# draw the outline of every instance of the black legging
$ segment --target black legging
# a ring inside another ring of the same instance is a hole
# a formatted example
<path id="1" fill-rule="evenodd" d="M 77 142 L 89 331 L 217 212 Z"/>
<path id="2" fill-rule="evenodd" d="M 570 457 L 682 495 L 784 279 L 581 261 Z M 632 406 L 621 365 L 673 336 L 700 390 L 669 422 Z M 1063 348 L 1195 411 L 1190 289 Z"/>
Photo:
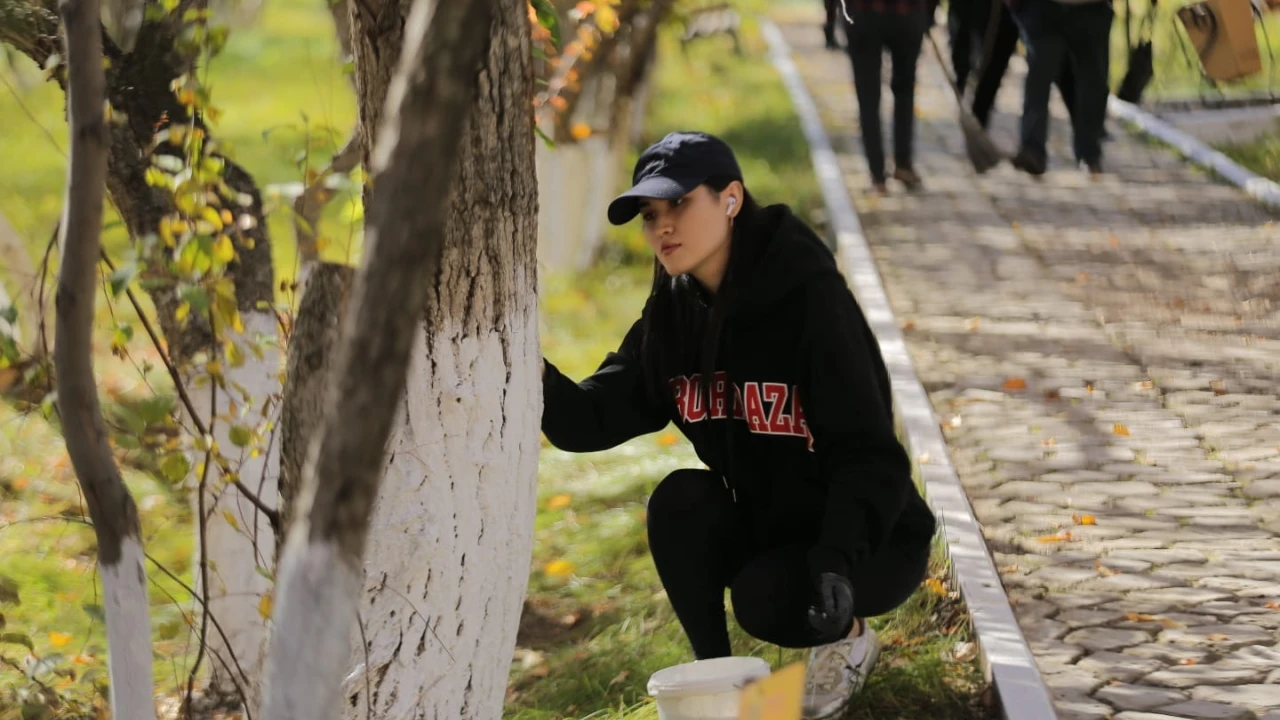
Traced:
<path id="1" fill-rule="evenodd" d="M 808 623 L 807 611 L 813 600 L 813 582 L 809 575 L 806 555 L 817 528 L 797 528 L 797 544 L 752 549 L 743 515 L 718 475 L 709 471 L 686 469 L 673 472 L 659 484 L 649 500 L 647 518 L 650 549 L 664 588 L 699 660 L 731 655 L 723 592 L 729 587 L 735 616 L 743 629 L 754 637 L 783 647 L 802 648 L 816 646 L 822 641 Z M 871 617 L 891 611 L 907 599 L 922 581 L 927 569 L 928 545 L 921 550 L 908 552 L 889 547 L 853 571 L 850 578 L 854 588 L 856 617 Z"/>

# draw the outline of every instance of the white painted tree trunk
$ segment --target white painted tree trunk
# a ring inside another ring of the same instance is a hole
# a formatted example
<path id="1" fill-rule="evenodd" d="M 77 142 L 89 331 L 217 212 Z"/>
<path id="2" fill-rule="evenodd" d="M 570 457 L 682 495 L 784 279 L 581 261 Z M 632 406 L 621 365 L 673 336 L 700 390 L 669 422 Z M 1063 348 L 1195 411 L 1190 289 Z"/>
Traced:
<path id="1" fill-rule="evenodd" d="M 344 685 L 346 718 L 365 718 L 367 699 L 376 718 L 500 718 L 527 578 L 532 545 L 541 402 L 535 297 L 523 292 L 508 301 L 514 303 L 508 323 L 498 331 L 469 333 L 463 323 L 444 321 L 421 335 L 415 347 L 405 400 L 389 449 L 391 455 L 375 511 L 365 563 L 365 589 L 360 608 L 368 644 L 366 657 L 357 628 L 352 672 Z M 532 286 L 528 278 L 516 277 L 518 288 Z"/>
<path id="2" fill-rule="evenodd" d="M 105 82 L 99 0 L 61 0 L 59 8 L 65 30 L 68 93 L 67 114 L 71 138 L 63 218 L 60 224 L 60 266 L 55 306 L 56 317 L 54 359 L 57 400 L 66 446 L 93 523 L 97 546 L 98 567 L 103 586 L 108 640 L 108 667 L 112 716 L 134 720 L 155 719 L 149 604 L 137 508 L 115 462 L 104 425 L 93 372 L 92 334 L 107 165 L 107 129 L 104 116 Z"/>
<path id="3" fill-rule="evenodd" d="M 99 565 L 110 655 L 108 666 L 111 691 L 118 703 L 112 703 L 117 717 L 151 718 L 155 717 L 154 702 L 152 641 L 147 609 L 149 605 L 143 547 L 137 537 L 125 536 L 121 542 L 119 563 Z"/>
<path id="4" fill-rule="evenodd" d="M 468 319 L 476 318 L 482 331 L 506 330 L 496 319 L 522 318 L 527 292 L 501 293 L 492 305 L 474 294 L 488 284 L 476 277 L 453 278 L 481 266 L 491 271 L 485 278 L 502 290 L 514 286 L 511 260 L 491 265 L 480 244 L 465 245 L 465 255 L 450 251 L 460 236 L 454 214 L 459 197 L 472 202 L 471 188 L 459 179 L 469 170 L 463 140 L 475 99 L 486 94 L 482 60 L 508 50 L 489 33 L 501 19 L 496 0 L 457 0 L 447 3 L 415 0 L 403 26 L 395 29 L 403 34 L 401 52 L 381 57 L 385 65 L 365 70 L 387 71 L 392 58 L 399 57 L 387 97 L 376 98 L 388 110 L 381 128 L 382 142 L 369 165 L 377 192 L 369 192 L 365 261 L 355 277 L 326 394 L 324 419 L 306 454 L 297 520 L 288 533 L 280 574 L 280 601 L 274 613 L 278 629 L 271 634 L 261 720 L 318 720 L 343 713 L 342 669 L 350 657 L 362 559 L 368 557 L 371 528 L 383 478 L 385 452 L 396 434 L 396 411 L 403 406 L 411 365 L 426 359 L 419 349 L 424 308 L 431 308 L 428 318 L 458 318 L 455 293 L 461 292 Z M 508 223 L 504 241 L 522 240 L 523 224 Z M 498 342 L 500 366 L 511 367 L 509 349 Z M 429 321 L 426 330 L 434 334 L 443 324 Z M 493 385 L 487 392 L 499 393 L 506 385 Z"/>
<path id="5" fill-rule="evenodd" d="M 258 570 L 274 571 L 275 537 L 269 521 L 237 488 L 221 482 L 213 471 L 205 493 L 207 558 L 212 564 L 209 573 L 209 609 L 227 637 L 210 628 L 207 639 L 209 651 L 209 682 L 205 694 L 211 699 L 237 698 L 237 682 L 244 686 L 243 678 L 233 677 L 237 663 L 251 682 L 244 688 L 254 703 L 268 625 L 259 612 L 261 597 L 271 591 L 272 582 Z M 262 416 L 265 402 L 281 388 L 282 358 L 277 345 L 278 327 L 273 313 L 242 312 L 245 334 L 237 339 L 247 360 L 240 368 L 226 367 L 225 374 L 230 392 L 218 392 L 214 435 L 224 456 L 239 473 L 241 482 L 270 508 L 278 508 L 279 439 L 271 439 L 266 420 L 277 421 L 278 412 L 271 412 L 272 418 Z M 233 401 L 239 408 L 238 423 L 261 430 L 266 446 L 257 457 L 231 444 L 227 416 Z M 191 399 L 206 428 L 210 426 L 209 389 L 190 389 Z M 264 354 L 260 361 L 247 345 L 260 335 L 273 339 L 273 343 L 258 343 Z M 202 452 L 193 461 L 192 487 L 199 481 L 198 465 L 203 459 Z M 236 386 L 243 387 L 253 401 L 247 402 Z M 193 512 L 198 510 L 198 498 L 192 493 Z M 228 513 L 235 521 L 235 527 L 227 520 Z M 197 572 L 197 592 L 201 591 Z"/>
<path id="6" fill-rule="evenodd" d="M 527 580 L 532 546 L 541 407 L 536 285 L 538 205 L 533 135 L 530 32 L 525 0 L 497 0 L 490 47 L 477 81 L 479 88 L 461 148 L 440 267 L 430 278 L 421 331 L 414 340 L 405 393 L 386 449 L 389 453 L 364 552 L 364 588 L 359 607 L 365 633 L 354 627 L 350 671 L 342 688 L 346 719 L 373 718 L 475 720 L 500 718 Z M 361 90 L 362 123 L 368 121 L 378 74 L 360 49 L 367 35 L 356 14 L 357 85 Z M 394 35 L 378 38 L 382 58 L 396 42 Z M 387 140 L 363 126 L 377 150 Z M 375 175 L 374 196 L 385 191 L 386 182 Z"/>

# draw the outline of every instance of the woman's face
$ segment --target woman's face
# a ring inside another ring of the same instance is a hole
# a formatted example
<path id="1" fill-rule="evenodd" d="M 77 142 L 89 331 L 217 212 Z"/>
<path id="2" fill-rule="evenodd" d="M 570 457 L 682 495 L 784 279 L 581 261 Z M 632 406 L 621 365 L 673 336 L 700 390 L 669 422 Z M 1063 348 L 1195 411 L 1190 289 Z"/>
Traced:
<path id="1" fill-rule="evenodd" d="M 742 201 L 731 207 L 729 197 L 741 195 L 741 191 L 734 193 L 736 183 L 718 193 L 705 186 L 700 186 L 682 198 L 675 200 L 645 199 L 640 202 L 640 214 L 646 239 L 667 273 L 673 276 L 689 273 L 714 292 L 727 264 L 731 231 L 731 219 L 726 213 L 736 210 Z"/>

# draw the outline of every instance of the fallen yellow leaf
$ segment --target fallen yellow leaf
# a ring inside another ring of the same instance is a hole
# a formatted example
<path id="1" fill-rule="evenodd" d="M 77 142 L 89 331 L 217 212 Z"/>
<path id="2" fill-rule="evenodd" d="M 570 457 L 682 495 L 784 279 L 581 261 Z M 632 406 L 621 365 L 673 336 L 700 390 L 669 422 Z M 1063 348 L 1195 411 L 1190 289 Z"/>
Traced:
<path id="1" fill-rule="evenodd" d="M 1002 388 L 1007 392 L 1019 391 L 1027 389 L 1027 384 L 1024 378 L 1018 377 L 1011 377 L 1004 381 Z"/>
<path id="2" fill-rule="evenodd" d="M 947 590 L 941 581 L 935 577 L 930 577 L 926 579 L 925 584 L 928 589 L 936 594 L 945 596 L 947 594 Z"/>
<path id="3" fill-rule="evenodd" d="M 1195 665 L 1196 661 L 1191 658 L 1184 658 L 1178 661 L 1178 665 Z"/>
<path id="4" fill-rule="evenodd" d="M 1052 535 L 1041 536 L 1037 538 L 1038 541 L 1047 543 L 1071 541 L 1073 538 L 1070 532 L 1064 530 Z"/>
<path id="5" fill-rule="evenodd" d="M 1128 428 L 1124 425 L 1120 423 L 1115 423 L 1113 426 L 1113 434 L 1119 436 L 1130 436 L 1130 432 Z"/>
<path id="6" fill-rule="evenodd" d="M 1132 622 L 1151 622 L 1161 620 L 1158 617 L 1150 614 L 1138 613 L 1129 612 L 1131 613 L 1126 613 L 1126 618 Z"/>
<path id="7" fill-rule="evenodd" d="M 574 565 L 570 562 L 566 560 L 556 560 L 546 564 L 543 569 L 544 573 L 550 576 L 557 577 L 566 577 L 570 575 L 574 572 Z"/>
<path id="8" fill-rule="evenodd" d="M 560 494 L 549 499 L 547 503 L 547 509 L 551 510 L 555 510 L 563 508 L 571 504 L 572 496 L 568 494 Z"/>
<path id="9" fill-rule="evenodd" d="M 71 639 L 71 635 L 59 632 L 50 632 L 48 638 L 51 645 L 55 648 L 59 648 L 68 644 Z"/>
<path id="10" fill-rule="evenodd" d="M 1073 514 L 1072 519 L 1075 524 L 1082 525 L 1096 525 L 1096 518 L 1091 515 L 1085 515 Z"/>
<path id="11" fill-rule="evenodd" d="M 261 618 L 265 620 L 270 619 L 273 608 L 273 597 L 271 593 L 264 593 L 261 597 L 258 606 L 258 611 Z"/>

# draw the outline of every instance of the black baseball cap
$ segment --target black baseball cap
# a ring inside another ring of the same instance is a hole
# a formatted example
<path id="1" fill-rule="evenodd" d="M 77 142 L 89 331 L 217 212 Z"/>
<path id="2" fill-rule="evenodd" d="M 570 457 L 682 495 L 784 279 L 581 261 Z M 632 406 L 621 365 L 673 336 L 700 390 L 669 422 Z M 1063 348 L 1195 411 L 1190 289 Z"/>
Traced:
<path id="1" fill-rule="evenodd" d="M 633 187 L 613 200 L 608 207 L 608 219 L 614 225 L 622 225 L 633 219 L 639 212 L 639 201 L 644 198 L 675 200 L 687 194 L 710 178 L 725 177 L 735 180 L 742 180 L 742 174 L 733 152 L 725 142 L 709 134 L 698 132 L 672 132 L 643 152 L 637 162 L 633 174 Z"/>

